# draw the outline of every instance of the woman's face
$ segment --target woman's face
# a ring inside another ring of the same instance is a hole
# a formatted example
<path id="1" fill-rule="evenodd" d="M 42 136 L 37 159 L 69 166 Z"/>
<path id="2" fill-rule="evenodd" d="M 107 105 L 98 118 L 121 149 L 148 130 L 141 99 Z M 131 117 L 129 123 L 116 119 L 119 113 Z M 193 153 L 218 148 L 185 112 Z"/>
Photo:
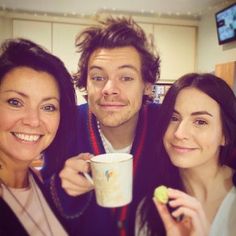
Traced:
<path id="1" fill-rule="evenodd" d="M 3 78 L 0 84 L 0 160 L 4 161 L 25 161 L 30 162 L 34 159 L 39 156 L 42 151 L 51 143 L 55 136 L 59 125 L 60 117 L 60 98 L 58 86 L 53 76 L 45 72 L 37 71 L 27 67 L 18 67 L 7 73 Z"/>
<path id="2" fill-rule="evenodd" d="M 217 102 L 201 91 L 197 89 L 188 87 L 184 89 L 178 94 L 170 123 L 164 136 L 164 146 L 173 164 L 178 167 L 183 168 L 190 168 L 204 165 L 208 163 L 212 164 L 213 163 L 217 164 L 219 156 L 220 146 L 225 144 L 225 139 L 223 131 L 220 112 L 220 108 Z"/>

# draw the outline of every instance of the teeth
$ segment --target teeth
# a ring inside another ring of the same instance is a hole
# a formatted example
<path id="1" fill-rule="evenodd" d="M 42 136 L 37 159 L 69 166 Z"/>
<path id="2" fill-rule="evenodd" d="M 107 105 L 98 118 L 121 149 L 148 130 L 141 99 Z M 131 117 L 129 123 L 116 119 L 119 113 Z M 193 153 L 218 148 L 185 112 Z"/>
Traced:
<path id="1" fill-rule="evenodd" d="M 40 135 L 31 135 L 18 133 L 14 133 L 16 137 L 24 141 L 30 142 L 34 142 L 38 140 L 40 137 Z"/>

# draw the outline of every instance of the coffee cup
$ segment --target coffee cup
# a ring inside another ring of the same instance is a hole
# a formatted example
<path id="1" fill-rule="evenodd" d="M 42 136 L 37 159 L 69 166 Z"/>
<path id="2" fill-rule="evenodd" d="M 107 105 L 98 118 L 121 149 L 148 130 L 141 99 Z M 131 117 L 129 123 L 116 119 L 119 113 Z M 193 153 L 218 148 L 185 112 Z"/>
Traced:
<path id="1" fill-rule="evenodd" d="M 103 207 L 120 207 L 126 205 L 130 203 L 132 199 L 132 195 L 133 163 L 133 157 L 131 154 L 123 153 L 106 153 L 108 154 L 103 154 L 95 156 L 90 159 L 92 175 L 92 180 L 94 184 L 97 204 Z"/>

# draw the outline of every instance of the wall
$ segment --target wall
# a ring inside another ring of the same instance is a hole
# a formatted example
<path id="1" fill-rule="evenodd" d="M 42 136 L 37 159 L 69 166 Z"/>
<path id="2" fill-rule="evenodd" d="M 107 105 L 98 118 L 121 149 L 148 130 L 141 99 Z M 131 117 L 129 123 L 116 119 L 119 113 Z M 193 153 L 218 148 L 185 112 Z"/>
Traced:
<path id="1" fill-rule="evenodd" d="M 10 18 L 6 18 L 2 16 L 4 15 L 0 13 L 0 42 L 1 42 L 8 38 L 12 37 L 12 31 L 13 29 L 12 24 L 12 20 Z"/>
<path id="2" fill-rule="evenodd" d="M 218 45 L 218 42 L 214 15 L 216 11 L 213 11 L 203 16 L 199 24 L 198 40 L 198 44 L 197 46 L 198 50 L 197 63 L 197 71 L 200 72 L 214 72 L 216 63 L 217 64 L 219 64 L 234 61 L 236 60 L 236 42 L 233 42 L 223 45 L 224 46 Z"/>
<path id="3" fill-rule="evenodd" d="M 11 37 L 24 37 L 32 40 L 45 47 L 54 54 L 63 60 L 70 73 L 76 72 L 79 55 L 75 51 L 74 40 L 75 42 L 75 36 L 85 27 L 89 25 L 97 24 L 97 19 L 103 19 L 109 15 L 101 14 L 93 18 L 64 17 L 60 16 L 56 17 L 47 15 L 39 15 L 27 13 L 7 12 L 0 11 L 0 26 L 4 26 L 0 28 L 0 43 L 6 36 Z M 184 74 L 190 72 L 195 71 L 196 67 L 196 47 L 198 20 L 188 19 L 179 19 L 160 17 L 134 16 L 133 17 L 140 25 L 144 30 L 148 36 L 152 38 L 161 59 L 161 68 L 160 81 L 166 82 L 167 81 L 172 82 Z M 84 94 L 77 91 L 78 103 L 80 104 L 85 102 L 83 95 Z M 8 25 L 4 23 L 8 21 Z"/>

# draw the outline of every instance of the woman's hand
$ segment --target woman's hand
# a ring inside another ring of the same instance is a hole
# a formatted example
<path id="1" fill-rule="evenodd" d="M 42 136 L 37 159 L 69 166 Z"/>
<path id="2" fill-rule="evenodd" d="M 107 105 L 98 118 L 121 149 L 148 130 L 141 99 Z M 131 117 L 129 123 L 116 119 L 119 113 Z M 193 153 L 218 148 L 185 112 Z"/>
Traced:
<path id="1" fill-rule="evenodd" d="M 161 203 L 154 199 L 154 202 L 166 229 L 166 235 L 169 236 L 207 236 L 209 232 L 209 224 L 201 204 L 196 198 L 192 197 L 185 193 L 181 191 L 169 188 L 168 187 L 169 207 L 176 208 L 171 214 L 166 205 Z M 182 220 L 176 220 L 180 218 Z"/>

